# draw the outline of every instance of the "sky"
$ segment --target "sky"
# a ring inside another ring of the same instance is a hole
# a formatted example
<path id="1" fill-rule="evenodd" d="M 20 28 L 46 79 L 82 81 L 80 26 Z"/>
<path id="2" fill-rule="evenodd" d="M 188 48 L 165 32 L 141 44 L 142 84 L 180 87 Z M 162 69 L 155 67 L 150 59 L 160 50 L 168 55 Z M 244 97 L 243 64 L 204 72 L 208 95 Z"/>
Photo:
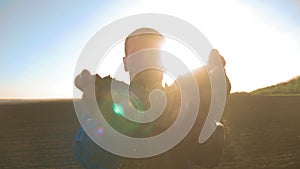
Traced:
<path id="1" fill-rule="evenodd" d="M 249 92 L 256 89 L 286 81 L 300 74 L 300 0 L 269 0 L 264 1 L 254 0 L 245 0 L 239 1 L 235 0 L 189 1 L 159 0 L 145 1 L 86 1 L 30 0 L 26 1 L 10 0 L 0 0 L 0 98 L 73 98 L 73 77 L 77 60 L 82 50 L 90 38 L 103 27 L 121 18 L 135 14 L 148 13 L 160 13 L 175 16 L 187 21 L 199 29 L 208 39 L 211 43 L 227 61 L 226 70 L 232 84 L 232 92 L 244 91 Z M 108 55 L 116 56 L 114 60 L 108 60 L 106 65 L 112 65 L 113 61 L 122 62 L 123 52 L 123 44 L 118 44 Z M 181 44 L 170 41 L 168 50 L 172 50 L 179 55 L 187 54 Z M 112 66 L 100 66 L 99 74 L 103 76 L 114 73 Z M 192 68 L 196 66 L 192 59 L 188 59 L 188 65 Z M 183 59 L 189 57 L 178 56 Z"/>

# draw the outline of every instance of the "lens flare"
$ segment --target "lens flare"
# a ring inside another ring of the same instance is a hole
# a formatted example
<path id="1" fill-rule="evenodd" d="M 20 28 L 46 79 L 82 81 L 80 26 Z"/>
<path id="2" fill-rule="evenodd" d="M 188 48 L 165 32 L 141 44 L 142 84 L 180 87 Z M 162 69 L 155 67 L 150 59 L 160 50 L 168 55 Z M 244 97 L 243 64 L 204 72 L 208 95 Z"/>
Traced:
<path id="1" fill-rule="evenodd" d="M 124 116 L 124 111 L 121 105 L 114 103 L 112 106 L 114 113 L 118 115 Z"/>
<path id="2" fill-rule="evenodd" d="M 99 133 L 97 134 L 102 134 L 103 132 L 103 128 L 98 128 L 97 132 Z"/>

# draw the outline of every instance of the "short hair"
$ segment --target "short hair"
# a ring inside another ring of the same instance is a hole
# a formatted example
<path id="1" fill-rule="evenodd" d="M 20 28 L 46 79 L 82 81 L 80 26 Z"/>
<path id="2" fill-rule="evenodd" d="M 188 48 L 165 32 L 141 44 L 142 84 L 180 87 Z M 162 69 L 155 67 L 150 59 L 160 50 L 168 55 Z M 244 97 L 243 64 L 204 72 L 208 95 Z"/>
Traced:
<path id="1" fill-rule="evenodd" d="M 132 38 L 133 37 L 142 36 L 149 35 L 154 36 L 152 35 L 158 36 L 162 38 L 162 41 L 164 41 L 164 37 L 161 33 L 154 29 L 150 28 L 142 28 L 135 30 L 135 31 L 128 35 L 126 39 L 125 40 L 125 53 L 127 56 L 127 46 L 128 40 Z"/>

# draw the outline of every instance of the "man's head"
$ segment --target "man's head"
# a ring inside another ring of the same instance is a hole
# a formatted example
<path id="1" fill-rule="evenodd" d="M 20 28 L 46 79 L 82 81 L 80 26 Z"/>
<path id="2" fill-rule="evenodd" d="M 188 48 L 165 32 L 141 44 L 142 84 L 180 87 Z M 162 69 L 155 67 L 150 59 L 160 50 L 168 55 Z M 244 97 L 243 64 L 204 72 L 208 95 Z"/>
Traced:
<path id="1" fill-rule="evenodd" d="M 125 53 L 126 57 L 140 50 L 152 48 L 160 48 L 162 44 L 164 41 L 164 36 L 157 31 L 151 28 L 141 28 L 136 30 L 129 35 L 127 37 L 125 41 Z"/>
<path id="2" fill-rule="evenodd" d="M 130 74 L 132 69 L 128 66 L 127 59 L 133 55 L 138 53 L 147 49 L 157 49 L 159 50 L 164 42 L 164 36 L 157 31 L 153 29 L 149 28 L 141 28 L 136 30 L 129 35 L 128 36 L 125 41 L 125 56 L 123 59 L 124 67 L 125 71 L 129 71 Z M 150 75 L 158 77 L 158 79 L 162 79 L 163 73 L 164 72 L 156 70 L 151 72 Z M 157 60 L 158 57 L 154 57 L 152 58 L 148 58 L 151 59 L 151 62 L 160 63 L 160 60 Z M 133 65 L 138 64 L 139 60 L 137 59 L 133 59 L 135 60 L 131 60 L 131 65 Z M 148 75 L 150 71 L 148 71 Z"/>

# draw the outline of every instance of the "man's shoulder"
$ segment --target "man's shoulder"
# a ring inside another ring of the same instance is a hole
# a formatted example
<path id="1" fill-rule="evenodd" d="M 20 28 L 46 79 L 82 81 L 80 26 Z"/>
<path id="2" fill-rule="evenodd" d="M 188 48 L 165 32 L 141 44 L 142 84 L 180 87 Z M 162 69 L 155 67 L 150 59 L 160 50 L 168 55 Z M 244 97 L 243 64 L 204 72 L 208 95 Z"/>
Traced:
<path id="1" fill-rule="evenodd" d="M 198 68 L 184 74 L 179 76 L 171 85 L 166 87 L 169 90 L 178 90 L 181 84 L 185 83 L 186 84 L 193 82 L 194 79 L 198 84 L 199 85 L 204 82 L 208 82 L 209 80 L 209 76 L 207 68 L 204 66 L 199 68 Z"/>
<path id="2" fill-rule="evenodd" d="M 127 89 L 129 85 L 122 81 L 117 80 L 108 75 L 109 76 L 101 77 L 99 75 L 95 75 L 95 92 L 107 92 L 123 90 Z"/>

